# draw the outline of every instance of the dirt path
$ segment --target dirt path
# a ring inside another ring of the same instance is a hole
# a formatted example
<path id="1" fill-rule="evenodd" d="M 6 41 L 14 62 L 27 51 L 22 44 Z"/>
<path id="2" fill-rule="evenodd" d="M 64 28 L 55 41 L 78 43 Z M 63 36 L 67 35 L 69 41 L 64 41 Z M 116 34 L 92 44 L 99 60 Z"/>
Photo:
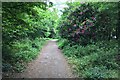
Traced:
<path id="1" fill-rule="evenodd" d="M 48 42 L 43 48 L 40 54 L 37 59 L 28 64 L 28 68 L 22 73 L 21 74 L 17 74 L 13 77 L 26 78 L 72 78 L 73 76 L 69 66 L 68 66 L 67 62 L 65 58 L 61 52 L 58 48 L 57 43 L 56 45 L 56 41 L 51 41 L 53 40 L 49 41 Z"/>

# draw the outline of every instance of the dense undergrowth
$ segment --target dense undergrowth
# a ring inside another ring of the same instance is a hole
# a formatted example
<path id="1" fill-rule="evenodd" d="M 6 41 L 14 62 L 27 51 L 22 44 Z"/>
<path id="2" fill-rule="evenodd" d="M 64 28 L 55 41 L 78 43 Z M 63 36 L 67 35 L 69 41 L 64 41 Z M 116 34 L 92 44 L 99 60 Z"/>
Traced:
<path id="1" fill-rule="evenodd" d="M 118 71 L 120 68 L 119 66 L 116 58 L 118 53 L 118 45 L 116 40 L 112 40 L 108 42 L 109 41 L 100 41 L 96 43 L 92 44 L 88 44 L 87 46 L 83 46 L 79 45 L 78 44 L 74 45 L 71 46 L 69 42 L 67 40 L 63 39 L 62 39 L 58 41 L 59 48 L 62 49 L 63 53 L 67 56 L 68 60 L 71 65 L 72 69 L 73 67 L 74 72 L 78 77 L 89 78 L 118 78 Z"/>
<path id="2" fill-rule="evenodd" d="M 68 3 L 68 7 L 64 9 L 62 17 L 61 16 L 60 21 L 58 27 L 58 31 L 60 36 L 59 38 L 58 45 L 68 59 L 68 60 L 72 67 L 74 72 L 78 77 L 89 78 L 119 78 L 119 72 L 118 72 L 120 68 L 118 60 L 119 53 L 118 52 L 118 11 L 119 13 L 118 4 L 120 3 L 114 3 L 116 2 L 111 3 L 107 2 L 83 3 L 76 2 L 72 3 Z"/>
<path id="3" fill-rule="evenodd" d="M 52 7 L 52 3 L 47 4 L 46 2 L 33 2 L 35 3 L 27 2 L 3 2 L 2 5 L 2 71 L 5 72 L 20 72 L 24 71 L 25 68 L 27 63 L 32 60 L 36 58 L 39 53 L 41 48 L 42 48 L 44 43 L 46 42 L 47 38 L 54 38 L 55 36 L 55 25 L 57 18 L 56 8 L 55 10 L 54 8 L 54 12 L 52 12 L 48 9 L 51 7 Z"/>
<path id="4" fill-rule="evenodd" d="M 24 71 L 24 70 L 26 67 L 26 63 L 27 63 L 36 58 L 40 53 L 40 51 L 47 40 L 48 39 L 40 38 L 36 38 L 35 40 L 31 40 L 27 38 L 28 39 L 26 39 L 19 41 L 14 42 L 10 48 L 8 49 L 7 50 L 9 50 L 10 51 L 6 51 L 6 49 L 7 48 L 9 47 L 4 47 L 3 49 L 4 53 L 3 59 L 4 57 L 3 64 L 3 69 L 2 67 L 3 72 L 7 72 L 5 71 L 12 72 L 20 72 Z M 9 55 L 8 53 L 9 52 Z"/>
<path id="5" fill-rule="evenodd" d="M 49 4 L 46 2 L 37 2 L 33 3 L 25 2 L 16 2 L 18 3 L 8 2 L 10 3 L 3 2 L 2 5 L 2 59 L 2 64 L 3 72 L 17 72 L 22 72 L 25 68 L 26 63 L 36 58 L 40 51 L 42 47 L 48 39 L 55 38 L 59 38 L 58 43 L 59 48 L 61 49 L 67 58 L 73 69 L 75 74 L 79 77 L 88 78 L 118 78 L 118 71 L 120 68 L 117 57 L 118 53 L 118 46 L 117 42 L 118 38 L 118 24 L 119 3 L 113 2 L 114 3 L 107 2 L 103 2 L 91 3 L 93 2 L 83 3 L 78 2 L 66 3 L 69 6 L 63 9 L 62 13 L 63 13 L 59 19 L 58 16 L 58 10 L 54 7 L 52 7 L 53 3 L 49 2 Z"/>

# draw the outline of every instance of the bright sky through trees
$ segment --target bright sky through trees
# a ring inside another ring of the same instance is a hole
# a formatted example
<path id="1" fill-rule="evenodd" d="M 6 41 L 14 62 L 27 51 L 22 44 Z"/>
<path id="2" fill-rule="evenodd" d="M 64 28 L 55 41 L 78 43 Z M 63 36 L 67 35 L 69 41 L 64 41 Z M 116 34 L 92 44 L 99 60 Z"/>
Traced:
<path id="1" fill-rule="evenodd" d="M 64 10 L 62 9 L 68 6 L 64 3 L 71 0 L 51 0 L 49 1 L 53 2 L 54 5 L 53 8 L 57 8 L 58 10 L 58 15 L 59 17 L 62 13 L 61 10 Z"/>

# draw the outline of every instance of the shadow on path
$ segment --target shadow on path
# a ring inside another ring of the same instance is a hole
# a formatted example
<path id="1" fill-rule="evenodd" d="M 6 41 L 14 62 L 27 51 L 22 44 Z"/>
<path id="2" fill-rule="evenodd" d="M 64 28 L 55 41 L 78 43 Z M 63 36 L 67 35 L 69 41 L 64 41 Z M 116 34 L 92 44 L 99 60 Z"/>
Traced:
<path id="1" fill-rule="evenodd" d="M 73 78 L 73 77 L 70 67 L 69 67 L 67 62 L 65 58 L 61 52 L 58 48 L 57 43 L 56 45 L 56 40 L 49 40 L 47 43 L 42 49 L 39 56 L 38 56 L 36 60 L 34 60 L 28 64 L 28 66 L 26 70 L 22 73 L 17 73 L 13 76 L 11 77 L 18 78 Z"/>

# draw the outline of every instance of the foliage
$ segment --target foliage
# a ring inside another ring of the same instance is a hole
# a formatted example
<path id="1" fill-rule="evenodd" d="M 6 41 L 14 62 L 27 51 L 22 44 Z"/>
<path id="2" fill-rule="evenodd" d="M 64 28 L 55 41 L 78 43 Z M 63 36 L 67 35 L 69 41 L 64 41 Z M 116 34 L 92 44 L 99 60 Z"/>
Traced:
<path id="1" fill-rule="evenodd" d="M 118 14 L 119 10 L 118 7 L 118 3 L 114 2 L 110 3 L 111 2 L 103 2 L 105 3 L 101 2 L 103 3 L 96 3 L 98 4 L 95 3 L 92 5 L 96 6 L 97 10 L 96 19 L 95 27 L 96 26 L 95 32 L 97 40 L 103 40 L 104 39 L 109 40 L 115 37 L 115 35 L 117 39 L 118 37 L 117 31 L 118 33 L 117 29 L 118 31 Z"/>
<path id="2" fill-rule="evenodd" d="M 75 74 L 79 76 L 77 77 L 92 78 L 118 78 L 118 71 L 116 71 L 120 68 L 118 63 L 116 59 L 118 46 L 117 41 L 116 41 L 110 40 L 112 41 L 102 41 L 102 42 L 100 41 L 94 44 L 90 44 L 86 46 L 85 47 L 80 45 L 76 45 L 70 46 L 69 43 L 66 44 L 62 46 L 64 48 L 61 48 L 63 52 L 68 58 L 68 60 L 71 65 L 73 69 Z M 63 41 L 62 40 L 57 44 L 62 44 Z"/>
<path id="3" fill-rule="evenodd" d="M 32 29 L 35 27 L 32 25 L 29 24 L 33 21 L 28 19 L 34 17 L 35 13 L 35 11 L 33 11 L 32 7 L 36 5 L 36 6 L 40 5 L 37 3 L 18 3 L 20 2 L 16 3 L 12 3 L 12 2 L 10 3 L 3 3 L 2 8 L 3 13 L 2 18 L 3 35 L 2 35 L 4 40 L 3 41 L 5 42 L 17 40 L 25 37 L 29 35 L 27 34 L 34 33 L 35 29 Z M 45 5 L 46 4 L 42 3 L 40 4 Z"/>
<path id="4" fill-rule="evenodd" d="M 46 39 L 42 39 L 41 37 L 41 39 L 37 38 L 34 40 L 26 39 L 19 41 L 14 42 L 10 49 L 11 49 L 8 55 L 8 51 L 5 50 L 5 48 L 3 48 L 4 52 L 3 59 L 3 71 L 12 71 L 10 70 L 14 71 L 12 70 L 17 71 L 23 71 L 25 67 L 25 63 L 26 63 L 36 58 L 39 53 L 39 52 L 41 49 L 43 45 L 46 41 Z"/>
<path id="5" fill-rule="evenodd" d="M 59 21 L 60 21 L 58 27 L 59 33 L 61 37 L 58 43 L 59 47 L 67 57 L 69 62 L 70 63 L 74 73 L 79 77 L 88 78 L 92 78 L 96 80 L 99 78 L 118 78 L 118 70 L 120 69 L 119 64 L 117 59 L 118 51 L 118 46 L 117 42 L 118 34 L 117 35 L 118 29 L 118 25 L 117 27 L 118 21 L 118 4 L 113 2 L 114 3 L 104 2 L 99 2 L 95 3 L 69 3 L 68 5 L 69 7 L 65 9 L 62 16 Z"/>
<path id="6" fill-rule="evenodd" d="M 3 2 L 2 7 L 2 32 L 3 32 L 2 36 L 3 40 L 2 45 L 2 52 L 3 60 L 2 58 L 3 66 L 3 71 L 17 71 L 19 72 L 24 70 L 25 66 L 26 63 L 36 58 L 40 49 L 41 49 L 46 40 L 51 38 L 55 38 L 55 37 L 59 38 L 58 45 L 59 47 L 67 57 L 72 67 L 75 71 L 75 72 L 79 77 L 92 78 L 118 78 L 118 74 L 117 70 L 120 69 L 119 65 L 116 59 L 116 58 L 118 54 L 118 45 L 116 40 L 118 37 L 117 33 L 118 31 L 117 21 L 118 19 L 118 4 L 116 3 L 81 3 L 77 2 L 73 3 L 68 3 L 66 4 L 70 7 L 64 9 L 63 14 L 59 20 L 58 18 L 56 9 L 52 7 L 54 3 L 50 3 L 50 5 L 45 4 L 47 3 L 41 2 L 37 3 L 19 2 L 15 3 L 11 2 L 7 3 L 8 2 Z"/>
<path id="7" fill-rule="evenodd" d="M 48 9 L 53 6 L 51 4 L 51 6 L 46 4 L 45 2 L 36 2 L 32 3 L 28 2 L 15 2 L 17 3 L 11 2 L 3 2 L 2 5 L 2 53 L 3 59 L 2 57 L 3 63 L 3 71 L 8 70 L 6 71 L 10 71 L 7 69 L 12 69 L 20 71 L 21 69 L 23 69 L 24 62 L 27 62 L 35 58 L 38 54 L 39 49 L 41 49 L 42 45 L 46 40 L 42 39 L 38 39 L 41 38 L 45 38 L 43 37 L 49 38 L 53 38 L 55 35 L 55 28 L 54 26 L 58 16 L 57 15 L 56 11 L 53 12 Z M 18 70 L 19 68 L 20 70 Z"/>
<path id="8" fill-rule="evenodd" d="M 67 46 L 68 41 L 65 39 L 59 39 L 58 44 L 59 48 L 62 49 L 63 49 L 66 44 Z"/>
<path id="9" fill-rule="evenodd" d="M 52 34 L 51 32 L 55 33 L 54 32 L 53 30 L 52 32 L 52 28 L 54 28 L 54 16 L 49 16 L 53 13 L 51 12 L 46 8 L 46 4 L 42 2 L 38 3 L 14 3 L 10 2 L 12 3 L 7 4 L 9 3 L 3 3 L 2 10 L 3 8 L 3 13 L 2 17 L 3 21 L 2 27 L 3 25 L 3 35 L 2 35 L 4 40 L 2 41 L 6 42 L 11 41 L 18 40 L 22 38 L 29 37 L 33 39 L 37 37 L 47 37 L 51 34 Z M 53 14 L 55 14 L 54 12 Z"/>
<path id="10" fill-rule="evenodd" d="M 84 3 L 80 4 L 80 3 L 76 4 L 71 3 L 71 5 L 69 2 L 68 8 L 64 10 L 60 23 L 59 28 L 58 26 L 59 31 L 59 35 L 60 34 L 62 38 L 68 39 L 70 41 L 74 42 L 78 44 L 85 45 L 90 43 L 93 42 L 100 40 L 105 40 L 103 39 L 109 40 L 113 38 L 113 37 L 117 37 L 117 29 L 118 13 L 118 4 L 116 3 Z M 73 6 L 78 6 L 78 4 L 79 4 L 79 7 L 75 7 Z"/>

